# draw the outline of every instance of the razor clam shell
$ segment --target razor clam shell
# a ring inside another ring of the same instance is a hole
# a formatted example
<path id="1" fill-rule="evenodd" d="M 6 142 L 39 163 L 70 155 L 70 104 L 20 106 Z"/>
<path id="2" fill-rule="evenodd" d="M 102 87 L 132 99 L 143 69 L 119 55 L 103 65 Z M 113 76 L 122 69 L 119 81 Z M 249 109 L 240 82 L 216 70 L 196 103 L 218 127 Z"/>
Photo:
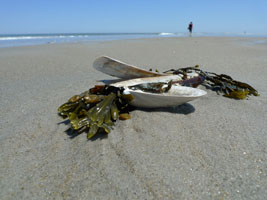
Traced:
<path id="1" fill-rule="evenodd" d="M 153 72 L 141 69 L 137 67 L 127 64 L 115 59 L 105 56 L 101 56 L 94 61 L 93 66 L 95 69 L 106 74 L 120 78 L 124 79 L 128 79 L 146 77 L 151 77 L 166 76 L 166 74 L 156 73 L 158 72 Z"/>

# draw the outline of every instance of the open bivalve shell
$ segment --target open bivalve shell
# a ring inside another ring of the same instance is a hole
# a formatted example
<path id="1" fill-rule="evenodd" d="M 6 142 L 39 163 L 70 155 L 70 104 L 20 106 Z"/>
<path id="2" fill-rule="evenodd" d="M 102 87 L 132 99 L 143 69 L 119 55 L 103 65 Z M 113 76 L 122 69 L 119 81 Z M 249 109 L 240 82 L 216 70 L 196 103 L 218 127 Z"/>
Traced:
<path id="1" fill-rule="evenodd" d="M 165 92 L 161 93 L 156 93 L 143 91 L 138 89 L 133 89 L 133 86 L 141 84 L 154 83 L 169 83 L 170 81 L 175 82 L 183 80 L 180 75 L 175 75 L 165 74 L 144 70 L 137 67 L 133 66 L 112 58 L 105 56 L 101 56 L 94 61 L 93 66 L 96 69 L 106 74 L 128 80 L 117 82 L 110 85 L 117 87 L 124 87 L 125 91 L 123 92 L 132 94 L 134 98 L 130 103 L 132 105 L 138 107 L 144 107 L 148 108 L 157 107 L 163 107 L 176 106 L 195 99 L 200 97 L 206 94 L 206 92 L 202 90 L 190 87 L 185 87 L 178 84 L 173 84 L 169 90 Z M 193 73 L 192 76 L 196 76 Z"/>

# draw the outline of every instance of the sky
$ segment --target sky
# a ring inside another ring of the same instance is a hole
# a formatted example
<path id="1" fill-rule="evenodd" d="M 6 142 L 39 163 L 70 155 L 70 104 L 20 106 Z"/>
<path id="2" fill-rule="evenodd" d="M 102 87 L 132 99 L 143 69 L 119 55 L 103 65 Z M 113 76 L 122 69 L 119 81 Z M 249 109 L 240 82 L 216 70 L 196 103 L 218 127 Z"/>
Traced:
<path id="1" fill-rule="evenodd" d="M 186 32 L 189 22 L 192 21 L 194 25 L 193 32 L 224 33 L 240 33 L 267 34 L 267 0 L 0 0 L 0 34 L 51 33 L 116 33 L 120 32 L 125 33 L 132 33 L 173 32 Z"/>

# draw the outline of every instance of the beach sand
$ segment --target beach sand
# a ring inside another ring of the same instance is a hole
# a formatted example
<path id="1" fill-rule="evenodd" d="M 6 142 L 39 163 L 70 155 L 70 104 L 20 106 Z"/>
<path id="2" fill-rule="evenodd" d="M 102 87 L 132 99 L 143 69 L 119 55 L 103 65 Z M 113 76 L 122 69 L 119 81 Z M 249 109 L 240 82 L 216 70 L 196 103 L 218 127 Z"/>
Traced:
<path id="1" fill-rule="evenodd" d="M 155 199 L 267 199 L 267 193 L 267 86 L 267 38 L 209 37 L 191 38 L 170 38 L 126 40 L 92 43 L 62 44 L 50 44 L 38 46 L 0 48 L 0 179 L 0 199 Z M 252 96 L 245 100 L 236 100 L 225 98 L 211 91 L 206 96 L 174 108 L 150 109 L 152 110 L 137 109 L 131 113 L 131 120 L 117 122 L 112 132 L 105 138 L 100 137 L 88 141 L 85 133 L 73 138 L 67 127 L 57 113 L 57 108 L 73 95 L 78 94 L 94 86 L 97 80 L 114 79 L 95 70 L 92 66 L 93 61 L 100 55 L 106 55 L 145 69 L 153 68 L 162 71 L 199 64 L 202 70 L 227 74 L 240 81 L 246 82 L 256 88 L 260 94 L 259 98 Z"/>

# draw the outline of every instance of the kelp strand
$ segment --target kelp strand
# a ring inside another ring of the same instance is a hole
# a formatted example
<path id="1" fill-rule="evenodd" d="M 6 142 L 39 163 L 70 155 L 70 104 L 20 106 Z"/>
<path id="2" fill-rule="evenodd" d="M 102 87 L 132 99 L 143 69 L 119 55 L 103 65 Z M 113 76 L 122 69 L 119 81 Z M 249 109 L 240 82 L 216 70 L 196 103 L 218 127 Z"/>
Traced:
<path id="1" fill-rule="evenodd" d="M 131 94 L 125 95 L 121 95 L 124 89 L 111 86 L 96 86 L 88 91 L 84 92 L 79 95 L 76 95 L 71 98 L 65 103 L 58 108 L 59 114 L 64 118 L 69 118 L 71 126 L 73 130 L 78 131 L 82 129 L 86 130 L 88 139 L 92 138 L 94 136 L 101 130 L 108 134 L 111 130 L 114 123 L 120 116 L 129 116 L 122 119 L 124 120 L 130 118 L 128 113 L 126 113 L 128 104 L 133 98 Z"/>

